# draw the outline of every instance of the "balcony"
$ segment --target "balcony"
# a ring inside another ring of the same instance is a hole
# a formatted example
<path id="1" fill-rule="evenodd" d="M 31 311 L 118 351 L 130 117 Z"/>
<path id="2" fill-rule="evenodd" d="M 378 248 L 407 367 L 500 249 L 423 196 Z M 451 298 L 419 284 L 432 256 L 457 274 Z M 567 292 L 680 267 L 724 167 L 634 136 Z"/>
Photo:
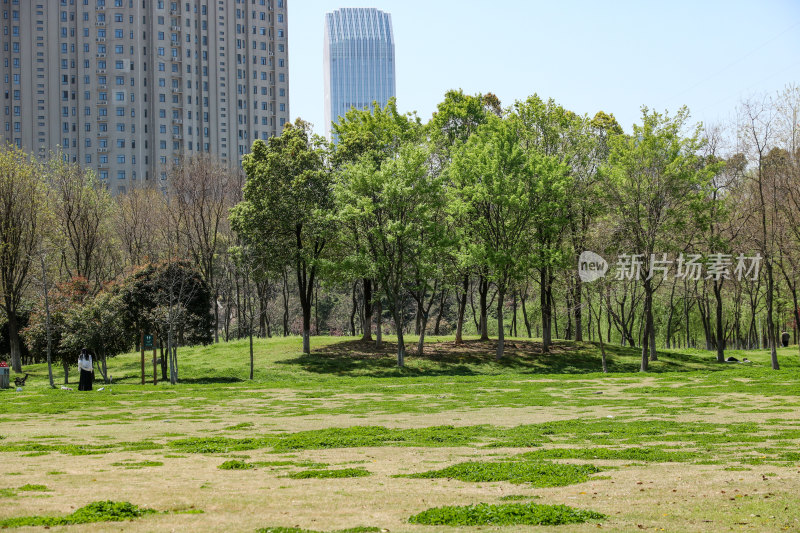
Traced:
<path id="1" fill-rule="evenodd" d="M 173 134 L 173 139 L 176 140 L 182 140 L 183 138 L 183 136 L 179 134 Z"/>
<path id="2" fill-rule="evenodd" d="M 101 21 L 98 21 L 94 24 L 97 26 L 105 26 L 105 22 Z"/>
<path id="3" fill-rule="evenodd" d="M 172 88 L 172 92 L 175 93 L 180 93 L 182 92 L 181 88 L 177 87 L 173 87 L 175 88 Z"/>
<path id="4" fill-rule="evenodd" d="M 108 152 L 108 148 L 106 147 L 98 147 L 97 152 L 100 153 L 104 153 Z"/>
<path id="5" fill-rule="evenodd" d="M 171 30 L 174 31 L 181 31 L 181 27 L 179 26 L 171 26 Z"/>

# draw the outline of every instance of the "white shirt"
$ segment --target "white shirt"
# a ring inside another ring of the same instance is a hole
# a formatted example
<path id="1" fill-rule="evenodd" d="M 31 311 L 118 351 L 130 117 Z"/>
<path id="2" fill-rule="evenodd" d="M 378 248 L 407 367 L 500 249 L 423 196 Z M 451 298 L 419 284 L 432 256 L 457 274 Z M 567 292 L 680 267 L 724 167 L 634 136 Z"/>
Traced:
<path id="1" fill-rule="evenodd" d="M 79 358 L 79 367 L 81 370 L 85 370 L 91 372 L 93 369 L 92 360 L 91 355 L 87 355 L 86 358 L 80 357 Z"/>

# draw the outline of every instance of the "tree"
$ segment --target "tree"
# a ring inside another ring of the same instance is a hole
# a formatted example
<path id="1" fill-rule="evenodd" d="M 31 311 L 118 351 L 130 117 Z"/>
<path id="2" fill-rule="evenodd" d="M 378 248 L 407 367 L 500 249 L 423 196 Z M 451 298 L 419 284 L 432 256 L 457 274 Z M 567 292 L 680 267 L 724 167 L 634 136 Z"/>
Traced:
<path id="1" fill-rule="evenodd" d="M 219 289 L 216 284 L 217 259 L 221 250 L 221 239 L 227 234 L 228 214 L 237 181 L 233 171 L 204 153 L 183 161 L 180 165 L 173 168 L 170 174 L 170 193 L 174 199 L 175 207 L 182 212 L 181 218 L 185 235 L 184 241 L 189 255 L 214 295 L 215 342 L 219 342 L 219 313 L 217 304 Z"/>
<path id="2" fill-rule="evenodd" d="M 336 141 L 332 148 L 331 161 L 334 169 L 338 170 L 364 159 L 370 160 L 377 170 L 385 161 L 395 156 L 404 143 L 418 141 L 423 133 L 419 118 L 411 114 L 399 114 L 395 98 L 391 98 L 383 109 L 375 102 L 372 110 L 351 108 L 339 122 L 332 125 Z M 361 249 L 366 245 L 359 240 L 359 235 L 355 228 L 343 226 L 338 237 L 341 259 L 336 263 L 348 276 L 361 278 L 363 289 L 363 340 L 367 341 L 371 340 L 373 306 L 374 280 L 369 277 L 372 265 L 359 261 L 365 257 Z M 380 340 L 380 299 L 376 307 L 378 335 Z"/>
<path id="3" fill-rule="evenodd" d="M 6 314 L 8 323 L 12 369 L 16 372 L 22 372 L 19 315 L 23 296 L 30 281 L 29 273 L 42 240 L 44 223 L 47 207 L 44 184 L 41 178 L 43 173 L 40 165 L 15 147 L 0 148 L 0 295 L 0 306 Z"/>
<path id="4" fill-rule="evenodd" d="M 523 148 L 515 116 L 505 120 L 492 116 L 455 154 L 450 170 L 451 181 L 455 184 L 451 206 L 455 215 L 470 221 L 470 233 L 474 238 L 467 251 L 472 263 L 483 266 L 498 290 L 498 334 L 497 359 L 502 358 L 504 350 L 503 308 L 507 292 L 513 283 L 523 280 L 540 258 L 547 256 L 551 251 L 537 248 L 531 238 L 536 231 L 550 225 L 553 219 L 558 220 L 557 212 L 566 192 L 565 168 L 553 158 L 533 150 L 526 152 Z"/>
<path id="5" fill-rule="evenodd" d="M 133 188 L 129 192 L 114 197 L 117 204 L 114 214 L 114 230 L 128 266 L 138 266 L 161 259 L 164 250 L 157 228 L 166 224 L 164 214 L 167 208 L 164 194 L 152 188 Z"/>
<path id="6" fill-rule="evenodd" d="M 428 125 L 429 135 L 434 148 L 433 154 L 440 168 L 445 170 L 450 164 L 454 150 L 468 140 L 487 119 L 489 114 L 501 115 L 500 101 L 492 93 L 472 95 L 465 95 L 462 90 L 451 90 L 446 93 L 443 101 L 437 105 L 437 109 Z M 466 251 L 470 241 L 467 220 L 451 217 L 450 230 L 453 234 L 459 236 L 455 239 L 456 247 L 452 256 L 452 268 L 458 304 L 455 344 L 463 343 L 463 325 L 471 277 L 476 266 L 463 261 L 469 256 Z M 479 309 L 481 320 L 479 327 L 482 339 L 488 339 L 487 322 L 487 294 L 490 286 L 481 269 L 477 269 L 479 277 L 480 304 Z M 455 187 L 456 183 L 449 183 L 449 187 Z"/>
<path id="7" fill-rule="evenodd" d="M 83 346 L 95 355 L 93 362 L 97 364 L 105 383 L 111 383 L 107 368 L 107 358 L 127 352 L 133 344 L 129 329 L 125 327 L 123 300 L 121 296 L 109 290 L 104 290 L 91 297 L 86 299 L 82 305 L 74 306 L 67 310 L 64 316 L 64 330 L 61 336 L 61 350 L 67 353 L 78 354 Z"/>
<path id="8" fill-rule="evenodd" d="M 743 103 L 740 110 L 739 140 L 753 167 L 747 174 L 750 189 L 748 209 L 757 216 L 757 223 L 751 235 L 753 244 L 761 256 L 766 273 L 765 301 L 766 305 L 767 339 L 770 346 L 772 369 L 779 370 L 779 363 L 777 357 L 777 339 L 774 322 L 775 280 L 774 270 L 777 253 L 779 231 L 777 227 L 780 217 L 777 206 L 778 174 L 767 166 L 769 152 L 775 147 L 776 137 L 776 111 L 771 101 L 766 98 L 761 100 L 750 100 Z"/>
<path id="9" fill-rule="evenodd" d="M 54 243 L 61 254 L 61 264 L 67 278 L 76 277 L 84 278 L 99 286 L 105 276 L 105 254 L 109 236 L 113 202 L 106 188 L 101 185 L 92 172 L 81 168 L 77 163 L 68 162 L 61 153 L 54 153 L 47 164 L 47 176 L 55 220 L 53 236 Z"/>
<path id="10" fill-rule="evenodd" d="M 682 234 L 684 229 L 695 220 L 709 180 L 709 170 L 699 165 L 697 153 L 701 146 L 698 128 L 689 136 L 684 136 L 683 130 L 689 115 L 687 108 L 682 108 L 673 118 L 642 107 L 642 125 L 635 125 L 631 136 L 617 135 L 610 139 L 611 149 L 605 171 L 609 184 L 607 191 L 619 238 L 629 246 L 634 260 L 642 262 L 637 276 L 642 282 L 644 293 L 643 315 L 644 326 L 641 371 L 648 371 L 648 360 L 657 360 L 653 314 L 654 279 L 650 270 L 657 252 L 663 253 L 672 248 L 674 236 Z"/>
<path id="11" fill-rule="evenodd" d="M 172 261 L 144 265 L 135 270 L 114 289 L 121 296 L 124 310 L 124 324 L 132 336 L 137 337 L 145 331 L 157 333 L 165 342 L 171 383 L 175 384 L 178 379 L 177 349 L 179 345 L 207 344 L 212 341 L 213 318 L 211 314 L 211 297 L 209 289 L 199 272 L 187 261 Z"/>
<path id="12" fill-rule="evenodd" d="M 311 135 L 308 124 L 299 119 L 293 124 L 287 124 L 281 136 L 271 138 L 266 142 L 259 140 L 254 142 L 251 153 L 245 156 L 243 166 L 248 178 L 245 184 L 243 200 L 232 209 L 230 219 L 233 228 L 245 244 L 263 247 L 271 256 L 285 266 L 294 266 L 303 317 L 303 352 L 310 353 L 310 325 L 315 283 L 320 263 L 332 233 L 328 214 L 332 207 L 331 174 L 325 163 L 324 139 Z"/>
<path id="13" fill-rule="evenodd" d="M 409 287 L 415 288 L 416 274 L 422 272 L 432 273 L 446 243 L 441 217 L 444 206 L 444 181 L 441 176 L 431 172 L 429 151 L 424 145 L 408 144 L 401 147 L 397 157 L 386 161 L 379 170 L 372 161 L 363 159 L 347 168 L 335 188 L 337 211 L 336 220 L 357 229 L 365 244 L 363 251 L 372 266 L 373 277 L 378 280 L 395 323 L 397 334 L 397 365 L 403 367 L 406 353 L 403 334 L 405 309 L 409 298 Z"/>

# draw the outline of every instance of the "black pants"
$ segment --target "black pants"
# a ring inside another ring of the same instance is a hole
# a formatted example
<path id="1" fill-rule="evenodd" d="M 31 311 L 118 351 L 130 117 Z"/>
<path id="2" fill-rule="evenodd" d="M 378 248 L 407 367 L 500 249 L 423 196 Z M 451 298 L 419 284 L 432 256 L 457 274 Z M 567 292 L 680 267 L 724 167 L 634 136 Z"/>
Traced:
<path id="1" fill-rule="evenodd" d="M 80 372 L 79 391 L 92 391 L 93 376 L 93 372 L 81 369 Z"/>

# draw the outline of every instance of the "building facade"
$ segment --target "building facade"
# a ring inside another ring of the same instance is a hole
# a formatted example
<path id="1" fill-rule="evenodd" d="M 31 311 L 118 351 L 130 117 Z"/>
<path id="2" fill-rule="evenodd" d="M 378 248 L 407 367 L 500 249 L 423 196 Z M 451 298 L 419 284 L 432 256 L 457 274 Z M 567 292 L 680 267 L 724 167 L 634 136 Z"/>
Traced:
<path id="1" fill-rule="evenodd" d="M 99 179 L 115 194 L 136 186 L 164 186 L 171 165 L 196 154 L 209 153 L 231 166 L 237 165 L 254 140 L 278 134 L 289 117 L 289 86 L 286 0 L 0 0 L 2 23 L 3 139 L 42 158 L 59 149 L 71 160 L 96 170 Z"/>
<path id="2" fill-rule="evenodd" d="M 390 98 L 396 96 L 395 75 L 395 51 L 391 15 L 373 8 L 345 8 L 326 14 L 324 33 L 324 68 L 326 137 L 331 138 L 331 123 L 335 122 L 353 107 L 358 109 L 371 108 L 374 101 L 385 107 Z"/>

